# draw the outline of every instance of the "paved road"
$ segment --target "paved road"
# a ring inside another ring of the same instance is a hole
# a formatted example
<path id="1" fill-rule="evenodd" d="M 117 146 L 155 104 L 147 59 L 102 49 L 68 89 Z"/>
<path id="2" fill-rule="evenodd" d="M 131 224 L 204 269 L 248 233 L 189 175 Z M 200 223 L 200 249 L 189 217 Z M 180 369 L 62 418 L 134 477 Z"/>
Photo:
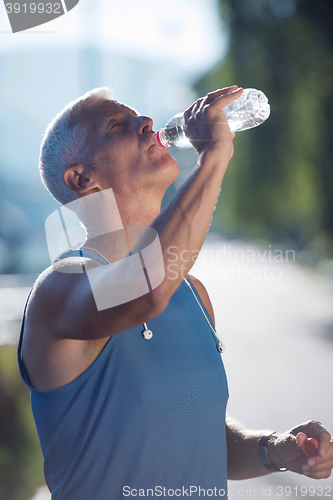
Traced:
<path id="1" fill-rule="evenodd" d="M 319 420 L 333 432 L 333 283 L 313 272 L 297 265 L 297 255 L 283 251 L 274 253 L 271 247 L 255 248 L 241 243 L 217 242 L 205 243 L 200 256 L 192 269 L 192 274 L 200 279 L 205 285 L 211 298 L 216 318 L 216 327 L 226 346 L 223 356 L 229 383 L 229 396 L 228 413 L 249 428 L 260 429 L 286 430 L 309 419 Z M 333 478 L 319 482 L 290 472 L 285 472 L 250 480 L 229 482 L 229 497 L 241 498 L 245 497 L 262 498 L 266 496 L 272 499 L 333 497 Z M 317 486 L 324 486 L 323 493 Z"/>

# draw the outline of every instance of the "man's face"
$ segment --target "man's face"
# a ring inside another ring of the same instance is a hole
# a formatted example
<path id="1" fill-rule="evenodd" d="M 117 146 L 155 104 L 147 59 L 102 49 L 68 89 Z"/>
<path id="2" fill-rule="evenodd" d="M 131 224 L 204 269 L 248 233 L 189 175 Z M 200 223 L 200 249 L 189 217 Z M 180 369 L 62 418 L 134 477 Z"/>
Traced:
<path id="1" fill-rule="evenodd" d="M 178 165 L 167 149 L 155 144 L 153 138 L 153 121 L 148 117 L 140 115 L 133 109 L 113 100 L 102 100 L 95 105 L 92 112 L 93 134 L 93 157 L 98 167 L 94 174 L 103 189 L 112 187 L 116 195 L 141 189 L 146 190 L 152 187 L 165 191 L 168 186 L 176 179 L 179 171 Z"/>

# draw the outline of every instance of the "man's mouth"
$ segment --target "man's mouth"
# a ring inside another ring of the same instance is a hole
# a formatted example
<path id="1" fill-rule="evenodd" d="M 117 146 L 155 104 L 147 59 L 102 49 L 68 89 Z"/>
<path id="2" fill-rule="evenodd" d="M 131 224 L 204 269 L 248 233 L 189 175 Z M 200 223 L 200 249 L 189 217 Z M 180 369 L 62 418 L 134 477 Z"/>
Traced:
<path id="1" fill-rule="evenodd" d="M 154 146 L 161 147 L 159 148 L 164 148 L 164 147 L 161 143 L 158 136 L 158 133 L 153 133 L 152 137 L 153 141 L 153 144 L 148 148 L 150 149 Z"/>

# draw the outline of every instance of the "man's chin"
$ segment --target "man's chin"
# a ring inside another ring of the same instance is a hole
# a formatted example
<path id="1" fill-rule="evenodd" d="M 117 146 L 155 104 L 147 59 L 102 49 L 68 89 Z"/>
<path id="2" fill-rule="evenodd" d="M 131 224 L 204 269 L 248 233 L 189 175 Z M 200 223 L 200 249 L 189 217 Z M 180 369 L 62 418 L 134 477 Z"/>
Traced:
<path id="1" fill-rule="evenodd" d="M 169 156 L 158 161 L 154 162 L 151 172 L 152 176 L 152 180 L 155 185 L 156 182 L 158 186 L 162 186 L 166 189 L 176 180 L 179 174 L 179 166 L 175 159 Z"/>
<path id="2" fill-rule="evenodd" d="M 162 162 L 161 169 L 163 169 L 169 177 L 169 174 L 172 179 L 171 183 L 175 181 L 177 178 L 179 174 L 179 166 L 176 160 L 170 155 L 167 159 L 167 161 Z"/>

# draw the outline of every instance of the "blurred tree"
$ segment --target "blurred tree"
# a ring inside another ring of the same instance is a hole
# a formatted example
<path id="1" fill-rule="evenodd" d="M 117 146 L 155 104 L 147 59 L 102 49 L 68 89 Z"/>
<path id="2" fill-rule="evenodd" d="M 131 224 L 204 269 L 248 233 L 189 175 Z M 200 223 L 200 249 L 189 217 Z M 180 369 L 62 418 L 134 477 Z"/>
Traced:
<path id="1" fill-rule="evenodd" d="M 333 257 L 333 181 L 331 129 L 331 119 L 333 108 L 332 84 L 333 68 L 333 3 L 325 0 L 219 0 L 222 19 L 229 32 L 229 50 L 226 59 L 197 82 L 196 89 L 202 96 L 213 89 L 234 84 L 261 89 L 268 96 L 271 106 L 271 118 L 259 128 L 237 134 L 235 141 L 235 154 L 222 188 L 223 194 L 217 206 L 214 217 L 213 228 L 221 230 L 226 234 L 271 239 L 276 241 L 293 240 L 300 248 L 314 240 L 322 241 L 328 254 Z"/>
<path id="2" fill-rule="evenodd" d="M 23 385 L 19 375 L 16 360 L 16 346 L 1 346 L 0 351 L 0 500 L 29 500 L 38 486 L 45 484 L 43 476 L 43 462 L 33 418 L 31 413 L 29 391 L 27 387 Z"/>

